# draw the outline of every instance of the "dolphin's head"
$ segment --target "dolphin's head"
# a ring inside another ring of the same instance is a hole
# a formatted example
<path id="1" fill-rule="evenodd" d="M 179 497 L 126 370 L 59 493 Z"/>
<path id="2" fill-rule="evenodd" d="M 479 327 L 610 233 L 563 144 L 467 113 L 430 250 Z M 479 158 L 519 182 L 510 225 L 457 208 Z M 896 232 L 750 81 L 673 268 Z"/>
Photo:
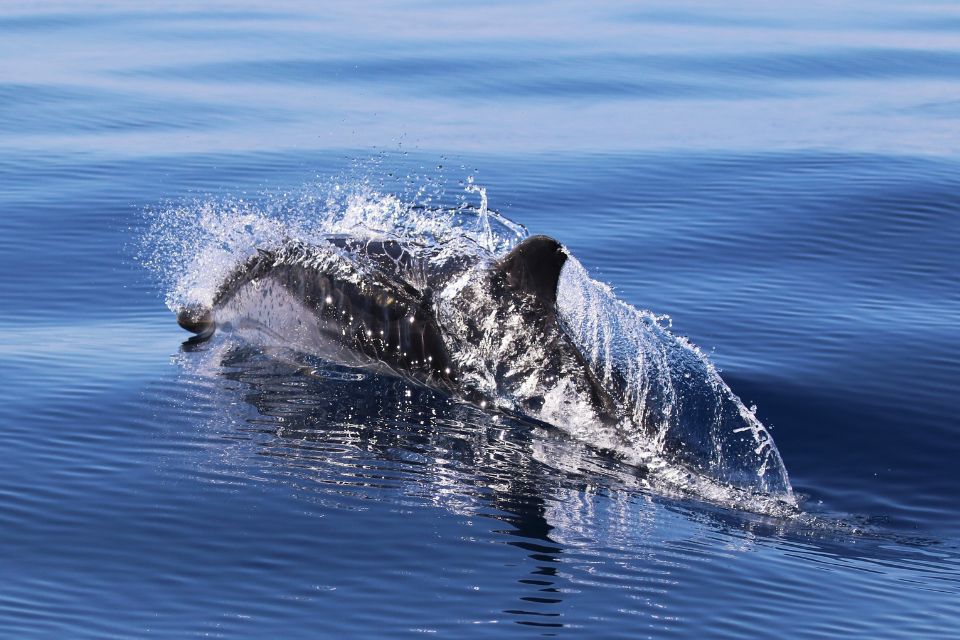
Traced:
<path id="1" fill-rule="evenodd" d="M 182 307 L 177 314 L 177 322 L 182 328 L 195 334 L 199 337 L 204 338 L 209 337 L 214 331 L 216 327 L 212 312 L 209 308 L 202 305 L 193 304 Z"/>

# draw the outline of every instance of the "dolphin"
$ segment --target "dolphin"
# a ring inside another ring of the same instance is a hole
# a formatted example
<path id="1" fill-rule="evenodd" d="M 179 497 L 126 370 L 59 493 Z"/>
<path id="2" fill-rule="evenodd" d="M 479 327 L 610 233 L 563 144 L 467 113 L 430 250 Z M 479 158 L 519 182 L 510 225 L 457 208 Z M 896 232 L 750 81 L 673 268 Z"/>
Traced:
<path id="1" fill-rule="evenodd" d="M 526 238 L 500 259 L 480 251 L 395 240 L 332 235 L 312 243 L 289 239 L 262 249 L 227 273 L 207 304 L 189 304 L 177 310 L 178 325 L 195 334 L 190 343 L 206 342 L 219 329 L 235 332 L 257 344 L 292 348 L 344 365 L 372 370 L 441 391 L 487 410 L 517 415 L 557 426 L 607 451 L 625 451 L 654 440 L 661 453 L 693 470 L 733 487 L 792 495 L 785 469 L 768 434 L 705 362 L 680 348 L 681 356 L 669 361 L 686 370 L 673 374 L 683 392 L 659 392 L 651 381 L 643 381 L 640 394 L 615 366 L 598 367 L 595 357 L 584 354 L 575 334 L 557 309 L 558 284 L 569 254 L 557 240 L 541 234 Z M 692 371 L 706 382 L 694 386 L 686 380 Z"/>
<path id="2" fill-rule="evenodd" d="M 419 257 L 395 240 L 362 240 L 340 236 L 328 237 L 323 245 L 290 241 L 275 249 L 264 249 L 235 268 L 218 287 L 211 306 L 189 305 L 178 310 L 177 324 L 195 334 L 192 344 L 208 340 L 219 327 L 255 335 L 257 340 L 291 347 L 347 365 L 377 370 L 455 395 L 486 408 L 508 410 L 540 409 L 543 401 L 539 380 L 569 376 L 603 421 L 612 421 L 610 399 L 571 339 L 557 321 L 556 300 L 558 280 L 567 255 L 557 240 L 543 235 L 530 237 L 479 274 L 479 278 L 456 287 L 455 281 L 476 268 L 480 255 L 435 260 L 436 256 Z M 524 358 L 532 336 L 543 359 Z M 464 345 L 491 345 L 491 352 L 482 355 Z M 444 301 L 435 300 L 435 291 L 446 292 Z M 471 357 L 456 357 L 470 351 Z"/>

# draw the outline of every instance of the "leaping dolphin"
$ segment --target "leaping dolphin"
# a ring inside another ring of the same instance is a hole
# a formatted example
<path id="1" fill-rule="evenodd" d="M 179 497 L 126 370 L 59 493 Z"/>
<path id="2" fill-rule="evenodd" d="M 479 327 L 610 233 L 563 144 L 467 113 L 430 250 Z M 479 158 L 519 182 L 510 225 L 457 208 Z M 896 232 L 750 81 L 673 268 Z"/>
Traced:
<path id="1" fill-rule="evenodd" d="M 261 343 L 290 347 L 346 365 L 373 369 L 442 391 L 488 409 L 521 414 L 551 424 L 589 430 L 598 425 L 608 438 L 599 448 L 632 447 L 642 438 L 657 440 L 661 450 L 695 471 L 734 487 L 790 495 L 789 482 L 769 435 L 752 425 L 741 404 L 717 395 L 714 381 L 676 398 L 670 406 L 660 406 L 657 392 L 643 394 L 641 408 L 623 375 L 609 365 L 602 370 L 582 350 L 557 310 L 558 283 L 569 253 L 555 239 L 540 235 L 526 238 L 501 259 L 491 260 L 480 253 L 336 235 L 312 244 L 291 240 L 259 252 L 235 268 L 219 285 L 210 304 L 183 306 L 176 316 L 181 327 L 196 334 L 192 341 L 208 340 L 218 328 L 236 331 Z M 703 422 L 676 432 L 666 429 L 664 414 L 676 413 L 682 408 L 682 418 Z M 733 443 L 718 443 L 716 420 L 736 421 L 728 436 Z M 737 465 L 730 462 L 731 452 L 750 461 Z M 771 456 L 778 469 L 766 476 Z M 742 434 L 751 429 L 753 442 Z"/>
<path id="2" fill-rule="evenodd" d="M 543 386 L 534 378 L 572 375 L 599 413 L 598 417 L 605 419 L 606 395 L 568 335 L 557 325 L 555 304 L 559 276 L 567 256 L 559 242 L 547 236 L 533 236 L 523 241 L 503 259 L 494 263 L 480 280 L 456 291 L 459 331 L 450 331 L 434 299 L 434 291 L 442 291 L 476 264 L 479 258 L 442 261 L 429 270 L 397 241 L 365 241 L 341 237 L 328 237 L 328 247 L 290 242 L 275 250 L 262 250 L 235 269 L 218 288 L 211 307 L 189 306 L 180 309 L 176 318 L 181 327 L 196 334 L 194 342 L 209 339 L 219 326 L 255 333 L 269 340 L 342 363 L 385 371 L 492 408 L 512 409 L 542 405 L 543 398 L 533 391 Z M 460 358 L 452 354 L 461 342 L 485 343 L 495 347 L 497 362 Z M 517 369 L 533 337 L 545 359 L 524 370 Z M 513 326 L 500 316 L 520 314 L 525 326 Z M 487 373 L 500 371 L 493 386 Z"/>

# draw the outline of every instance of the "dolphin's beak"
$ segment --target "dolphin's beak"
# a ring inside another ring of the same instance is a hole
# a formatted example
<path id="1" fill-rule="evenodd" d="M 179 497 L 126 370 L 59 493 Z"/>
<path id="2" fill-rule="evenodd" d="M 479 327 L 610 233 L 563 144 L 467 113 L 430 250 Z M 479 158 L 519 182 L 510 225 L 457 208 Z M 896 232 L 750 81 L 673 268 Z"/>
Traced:
<path id="1" fill-rule="evenodd" d="M 205 307 L 198 305 L 191 305 L 181 308 L 177 315 L 177 323 L 184 329 L 198 335 L 193 340 L 203 340 L 208 338 L 214 333 L 216 326 L 211 310 Z"/>

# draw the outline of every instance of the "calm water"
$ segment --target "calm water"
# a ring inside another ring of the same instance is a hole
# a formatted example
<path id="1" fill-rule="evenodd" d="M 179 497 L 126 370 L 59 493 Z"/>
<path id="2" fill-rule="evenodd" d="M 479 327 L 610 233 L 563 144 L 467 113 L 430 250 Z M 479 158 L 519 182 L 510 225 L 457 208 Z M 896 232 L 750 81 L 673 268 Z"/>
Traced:
<path id="1" fill-rule="evenodd" d="M 215 4 L 199 11 L 192 4 L 6 3 L 0 9 L 0 513 L 0 637 L 193 637 L 565 636 L 570 637 L 957 637 L 960 626 L 960 363 L 960 11 L 954 3 L 850 2 L 781 7 L 763 3 L 505 3 L 488 6 L 443 3 Z M 365 182 L 413 201 L 461 197 L 468 175 L 486 188 L 491 206 L 537 233 L 552 234 L 625 301 L 672 317 L 673 330 L 708 350 L 725 379 L 771 428 L 802 506 L 795 518 L 762 516 L 648 489 L 637 470 L 544 426 L 501 421 L 428 392 L 331 366 L 315 377 L 233 343 L 205 353 L 180 352 L 184 335 L 164 305 L 165 285 L 138 257 L 156 213 L 179 203 L 189 212 L 228 198 L 267 208 L 279 195 Z"/>

